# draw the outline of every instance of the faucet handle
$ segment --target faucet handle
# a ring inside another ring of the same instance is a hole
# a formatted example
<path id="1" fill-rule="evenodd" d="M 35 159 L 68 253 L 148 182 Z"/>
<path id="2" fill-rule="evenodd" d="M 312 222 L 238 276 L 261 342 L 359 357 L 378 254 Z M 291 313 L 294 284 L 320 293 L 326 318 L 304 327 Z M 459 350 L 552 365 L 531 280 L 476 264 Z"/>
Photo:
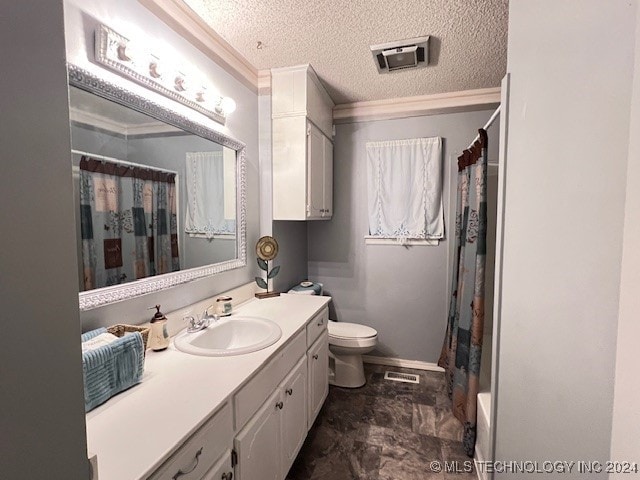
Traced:
<path id="1" fill-rule="evenodd" d="M 183 317 L 183 321 L 188 322 L 190 328 L 195 328 L 197 327 L 199 322 L 198 321 L 194 316 L 190 315 Z"/>
<path id="2" fill-rule="evenodd" d="M 211 314 L 209 313 L 209 309 L 210 309 L 215 306 L 213 305 L 208 306 L 203 313 L 202 318 L 207 320 L 211 320 L 218 321 L 220 317 L 217 313 Z"/>

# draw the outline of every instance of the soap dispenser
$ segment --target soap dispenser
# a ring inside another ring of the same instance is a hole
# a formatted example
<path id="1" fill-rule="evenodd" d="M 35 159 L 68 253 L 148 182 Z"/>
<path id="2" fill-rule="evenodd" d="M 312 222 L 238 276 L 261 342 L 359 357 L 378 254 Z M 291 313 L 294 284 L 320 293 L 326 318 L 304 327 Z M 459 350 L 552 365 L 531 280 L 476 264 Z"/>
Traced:
<path id="1" fill-rule="evenodd" d="M 150 309 L 156 308 L 157 311 L 151 320 L 151 330 L 150 334 L 151 338 L 151 349 L 154 351 L 161 351 L 166 349 L 170 345 L 170 340 L 167 329 L 167 318 L 160 310 L 160 305 L 156 305 L 155 307 L 151 307 Z"/>

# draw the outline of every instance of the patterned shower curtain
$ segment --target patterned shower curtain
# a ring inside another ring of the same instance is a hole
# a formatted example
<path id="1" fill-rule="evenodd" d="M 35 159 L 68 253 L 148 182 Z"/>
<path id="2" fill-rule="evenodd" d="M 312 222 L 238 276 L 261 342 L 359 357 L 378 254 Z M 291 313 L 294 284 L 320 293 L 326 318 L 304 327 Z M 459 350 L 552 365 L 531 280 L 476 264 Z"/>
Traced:
<path id="1" fill-rule="evenodd" d="M 84 291 L 127 282 L 180 269 L 178 250 L 175 175 L 150 168 L 144 168 L 92 159 L 83 155 L 80 164 L 80 210 L 84 283 Z"/>
<path id="2" fill-rule="evenodd" d="M 476 417 L 484 318 L 484 283 L 485 275 L 487 212 L 486 195 L 487 163 L 487 132 L 480 128 L 478 141 L 458 158 L 458 171 L 455 246 L 455 257 L 448 323 L 444 342 L 438 365 L 444 368 L 454 415 L 465 425 L 463 443 L 466 454 L 473 457 L 476 437 Z"/>

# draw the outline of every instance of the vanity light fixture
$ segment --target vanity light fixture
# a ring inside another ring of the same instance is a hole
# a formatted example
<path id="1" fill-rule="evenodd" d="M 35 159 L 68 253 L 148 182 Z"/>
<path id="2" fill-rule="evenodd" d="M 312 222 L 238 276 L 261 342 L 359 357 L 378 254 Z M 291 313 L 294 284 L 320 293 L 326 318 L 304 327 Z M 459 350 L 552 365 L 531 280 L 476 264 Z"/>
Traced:
<path id="1" fill-rule="evenodd" d="M 151 89 L 206 115 L 224 125 L 227 116 L 236 110 L 236 104 L 233 99 L 219 95 L 213 87 L 203 82 L 198 82 L 185 72 L 187 68 L 175 68 L 163 62 L 160 57 L 142 49 L 134 42 L 126 38 L 104 25 L 100 25 L 95 31 L 95 59 L 101 64 Z"/>

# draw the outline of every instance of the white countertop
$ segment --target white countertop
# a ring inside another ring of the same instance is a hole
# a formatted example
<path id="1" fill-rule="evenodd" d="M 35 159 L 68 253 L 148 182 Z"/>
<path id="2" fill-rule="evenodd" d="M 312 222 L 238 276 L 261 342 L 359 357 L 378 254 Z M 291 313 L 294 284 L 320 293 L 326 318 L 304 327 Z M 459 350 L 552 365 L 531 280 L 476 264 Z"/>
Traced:
<path id="1" fill-rule="evenodd" d="M 160 352 L 147 351 L 143 379 L 141 383 L 117 395 L 86 415 L 88 451 L 97 454 L 99 480 L 129 480 L 146 478 L 155 470 L 228 399 L 262 366 L 266 364 L 292 336 L 303 329 L 306 322 L 329 303 L 331 297 L 285 294 L 278 297 L 247 302 L 235 310 L 234 314 L 264 317 L 277 323 L 282 330 L 282 336 L 277 343 L 260 351 L 232 357 L 206 357 L 187 354 L 176 350 L 173 341 L 167 350 Z"/>

